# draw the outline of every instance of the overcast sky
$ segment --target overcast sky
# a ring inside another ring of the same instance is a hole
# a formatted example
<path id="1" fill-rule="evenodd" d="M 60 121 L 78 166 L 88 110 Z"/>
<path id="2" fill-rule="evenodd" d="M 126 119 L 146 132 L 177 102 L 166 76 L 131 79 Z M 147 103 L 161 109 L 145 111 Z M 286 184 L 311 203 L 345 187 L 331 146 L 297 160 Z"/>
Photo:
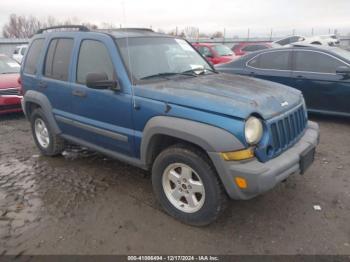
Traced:
<path id="1" fill-rule="evenodd" d="M 199 27 L 200 31 L 209 33 L 220 30 L 226 29 L 227 36 L 239 35 L 244 36 L 249 28 L 253 36 L 269 35 L 271 28 L 273 28 L 274 35 L 291 34 L 294 28 L 298 34 L 310 34 L 313 27 L 315 34 L 327 34 L 329 30 L 337 29 L 341 34 L 348 34 L 350 30 L 349 12 L 350 8 L 350 0 L 214 0 L 175 0 L 169 1 L 161 0 L 53 0 L 0 0 L 0 29 L 6 22 L 10 14 L 15 13 L 19 15 L 32 15 L 41 18 L 52 16 L 62 20 L 75 18 L 82 22 L 88 22 L 100 25 L 104 22 L 131 27 L 150 27 L 156 29 L 160 28 L 167 31 L 177 27 L 181 29 L 187 26 Z"/>

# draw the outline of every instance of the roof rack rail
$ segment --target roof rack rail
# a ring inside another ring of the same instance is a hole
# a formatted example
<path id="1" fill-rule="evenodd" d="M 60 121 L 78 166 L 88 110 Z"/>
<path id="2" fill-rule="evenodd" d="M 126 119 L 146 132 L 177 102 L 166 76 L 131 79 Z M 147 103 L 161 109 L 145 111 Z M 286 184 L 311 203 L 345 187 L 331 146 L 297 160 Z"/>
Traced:
<path id="1" fill-rule="evenodd" d="M 71 28 L 75 28 L 79 30 L 77 31 L 81 31 L 86 32 L 90 31 L 86 26 L 80 25 L 64 25 L 60 26 L 55 26 L 39 29 L 36 33 L 36 34 L 40 34 L 44 32 L 44 31 L 56 29 Z"/>
<path id="2" fill-rule="evenodd" d="M 101 32 L 106 31 L 140 31 L 155 32 L 152 29 L 148 28 L 128 28 L 124 27 L 126 28 L 120 27 L 122 28 L 109 28 L 105 29 L 101 28 L 102 29 L 97 29 L 94 31 L 103 31 Z"/>

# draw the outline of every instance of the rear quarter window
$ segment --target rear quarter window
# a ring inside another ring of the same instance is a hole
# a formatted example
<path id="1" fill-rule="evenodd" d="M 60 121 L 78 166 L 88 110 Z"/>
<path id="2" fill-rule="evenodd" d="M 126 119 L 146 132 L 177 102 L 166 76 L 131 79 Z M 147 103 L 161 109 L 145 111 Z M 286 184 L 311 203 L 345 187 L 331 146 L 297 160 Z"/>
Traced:
<path id="1" fill-rule="evenodd" d="M 24 66 L 24 73 L 31 74 L 36 74 L 36 69 L 38 61 L 39 58 L 43 47 L 44 41 L 44 39 L 37 39 L 33 41 L 29 49 L 26 60 Z"/>
<path id="2" fill-rule="evenodd" d="M 248 62 L 248 65 L 255 68 L 262 69 L 284 70 L 291 70 L 290 63 L 290 52 L 288 51 L 276 51 L 274 52 L 270 52 L 261 54 L 257 56 Z"/>

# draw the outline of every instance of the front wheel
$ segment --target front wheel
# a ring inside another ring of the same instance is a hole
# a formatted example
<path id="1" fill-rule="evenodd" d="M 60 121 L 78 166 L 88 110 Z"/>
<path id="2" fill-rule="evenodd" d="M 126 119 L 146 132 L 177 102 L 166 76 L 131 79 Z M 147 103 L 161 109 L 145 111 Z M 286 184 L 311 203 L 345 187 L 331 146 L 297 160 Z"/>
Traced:
<path id="1" fill-rule="evenodd" d="M 206 225 L 214 221 L 224 209 L 225 204 L 227 197 L 223 189 L 219 179 L 207 156 L 201 151 L 196 148 L 181 145 L 177 145 L 169 148 L 160 153 L 153 164 L 152 175 L 152 182 L 155 193 L 161 205 L 167 213 L 185 223 L 199 226 Z"/>

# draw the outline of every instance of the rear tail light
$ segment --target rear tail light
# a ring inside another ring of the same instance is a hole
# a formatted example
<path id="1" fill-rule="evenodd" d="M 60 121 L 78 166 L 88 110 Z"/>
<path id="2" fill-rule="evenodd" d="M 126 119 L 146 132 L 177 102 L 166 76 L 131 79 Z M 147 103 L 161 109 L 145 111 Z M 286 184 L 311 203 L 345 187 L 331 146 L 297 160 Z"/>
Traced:
<path id="1" fill-rule="evenodd" d="M 24 91 L 22 87 L 22 82 L 20 76 L 17 81 L 19 85 L 19 94 L 23 96 L 24 95 Z"/>

